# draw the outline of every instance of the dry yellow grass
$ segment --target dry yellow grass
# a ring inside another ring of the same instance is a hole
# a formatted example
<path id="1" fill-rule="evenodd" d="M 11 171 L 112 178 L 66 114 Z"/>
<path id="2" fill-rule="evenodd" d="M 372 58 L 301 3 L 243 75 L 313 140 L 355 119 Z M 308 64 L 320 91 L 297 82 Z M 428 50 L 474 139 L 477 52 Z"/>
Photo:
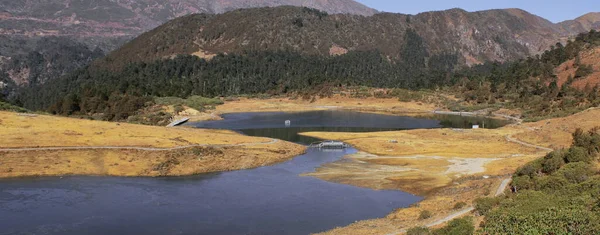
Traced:
<path id="1" fill-rule="evenodd" d="M 518 167 L 544 155 L 545 151 L 507 141 L 506 136 L 536 145 L 557 148 L 569 146 L 572 140 L 570 135 L 576 128 L 589 129 L 600 125 L 600 109 L 592 109 L 568 117 L 518 125 L 512 125 L 494 130 L 476 130 L 456 131 L 447 129 L 437 130 L 418 130 L 371 133 L 305 133 L 304 135 L 325 139 L 341 140 L 351 144 L 361 150 L 372 154 L 362 153 L 346 156 L 346 160 L 325 165 L 308 175 L 328 180 L 379 189 L 398 189 L 426 196 L 425 200 L 412 207 L 398 210 L 384 218 L 358 222 L 348 226 L 335 229 L 322 234 L 398 234 L 400 229 L 423 225 L 441 218 L 451 213 L 455 204 L 460 201 L 469 204 L 478 197 L 493 195 L 503 178 L 508 178 Z M 426 210 L 434 212 L 434 218 L 424 221 L 418 220 L 419 212 Z M 391 143 L 390 140 L 397 140 L 399 143 Z M 491 177 L 485 180 L 484 175 Z M 473 173 L 472 169 L 479 169 Z"/>
<path id="2" fill-rule="evenodd" d="M 565 148 L 571 145 L 572 139 L 572 134 L 577 128 L 581 128 L 585 130 L 600 126 L 600 109 L 596 108 L 592 108 L 568 117 L 544 120 L 537 122 L 524 124 L 534 131 L 528 131 L 515 135 L 515 137 L 521 140 L 538 145 L 549 147 L 557 149 L 561 148 Z"/>
<path id="3" fill-rule="evenodd" d="M 331 181 L 378 189 L 398 189 L 420 195 L 428 195 L 437 189 L 448 186 L 455 180 L 464 176 L 489 174 L 498 175 L 509 174 L 528 160 L 541 156 L 546 152 L 507 141 L 505 136 L 518 133 L 519 129 L 512 127 L 493 130 L 482 129 L 476 130 L 460 130 L 444 129 L 400 131 L 369 133 L 303 133 L 303 135 L 325 139 L 341 140 L 348 143 L 361 150 L 372 154 L 360 153 L 348 156 L 345 161 L 336 162 L 322 166 L 308 175 Z M 394 143 L 389 140 L 398 141 Z"/>
<path id="4" fill-rule="evenodd" d="M 331 139 L 344 141 L 352 145 L 358 149 L 377 155 L 396 156 L 436 156 L 470 158 L 489 158 L 504 157 L 516 154 L 530 153 L 532 149 L 515 143 L 511 143 L 506 140 L 505 136 L 519 133 L 519 129 L 515 128 L 504 128 L 492 130 L 485 129 L 471 130 L 430 129 L 369 133 L 302 133 L 302 135 L 324 139 Z M 398 143 L 393 143 L 390 141 L 398 141 Z"/>
<path id="5" fill-rule="evenodd" d="M 249 99 L 243 98 L 237 101 L 228 101 L 223 105 L 216 106 L 216 113 L 249 112 L 292 112 L 307 111 L 322 110 L 334 108 L 355 110 L 362 111 L 384 111 L 388 113 L 392 112 L 403 113 L 417 113 L 430 112 L 436 109 L 435 105 L 416 102 L 401 102 L 394 98 L 387 99 L 379 98 L 355 98 L 343 97 L 339 95 L 335 95 L 331 98 L 324 98 L 318 99 L 314 102 L 299 99 L 293 100 L 287 98 L 255 99 Z"/>
<path id="6" fill-rule="evenodd" d="M 151 176 L 168 176 L 187 175 L 210 172 L 245 169 L 268 165 L 284 161 L 300 154 L 306 149 L 302 146 L 284 141 L 274 141 L 270 139 L 245 136 L 229 131 L 182 128 L 169 128 L 83 120 L 52 116 L 22 116 L 8 112 L 0 112 L 0 172 L 0 177 L 75 175 Z M 104 149 L 27 151 L 9 152 L 1 150 L 3 148 L 73 147 L 137 146 L 141 147 L 164 148 L 197 145 L 239 145 L 230 147 L 197 147 L 167 151 L 155 151 Z"/>
<path id="7" fill-rule="evenodd" d="M 199 144 L 237 144 L 263 142 L 267 142 L 271 139 L 243 136 L 231 131 L 217 130 L 206 130 L 186 128 L 167 128 L 121 123 L 94 121 L 53 116 L 39 115 L 34 117 L 22 116 L 9 112 L 0 112 L 0 135 L 0 148 L 17 147 L 82 146 L 138 146 L 163 148 Z"/>

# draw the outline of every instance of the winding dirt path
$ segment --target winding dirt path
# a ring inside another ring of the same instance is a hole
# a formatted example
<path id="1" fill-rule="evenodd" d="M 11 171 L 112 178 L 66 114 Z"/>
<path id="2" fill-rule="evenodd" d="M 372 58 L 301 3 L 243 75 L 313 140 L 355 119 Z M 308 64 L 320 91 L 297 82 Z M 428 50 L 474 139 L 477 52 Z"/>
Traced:
<path id="1" fill-rule="evenodd" d="M 521 141 L 512 137 L 507 135 L 505 137 L 508 142 L 511 142 L 516 143 L 521 145 L 538 149 L 551 152 L 552 151 L 554 151 L 554 149 L 548 148 L 541 146 L 536 145 Z"/>
<path id="2" fill-rule="evenodd" d="M 495 194 L 496 198 L 497 197 L 504 194 L 504 192 L 506 189 L 508 185 L 512 180 L 511 178 L 506 178 L 508 179 L 504 179 L 501 183 Z"/>
<path id="3" fill-rule="evenodd" d="M 134 146 L 83 146 L 61 147 L 49 147 L 27 148 L 0 148 L 0 152 L 14 152 L 37 151 L 48 151 L 71 150 L 130 150 L 153 151 L 167 151 L 178 150 L 196 147 L 225 147 L 248 146 L 264 145 L 273 144 L 280 141 L 277 139 L 271 139 L 271 141 L 267 142 L 250 143 L 238 144 L 203 144 L 182 146 L 167 148 L 138 147 Z"/>
<path id="4" fill-rule="evenodd" d="M 423 226 L 428 227 L 434 227 L 448 222 L 452 220 L 463 216 L 475 210 L 474 206 L 470 206 L 459 211 L 457 211 L 445 217 L 435 221 L 429 223 Z M 506 188 L 511 181 L 513 179 L 509 178 L 505 178 L 501 183 L 497 189 L 495 195 L 496 197 L 502 195 L 506 189 Z M 407 229 L 403 229 L 396 232 L 390 233 L 385 235 L 393 235 L 405 233 L 407 232 Z"/>

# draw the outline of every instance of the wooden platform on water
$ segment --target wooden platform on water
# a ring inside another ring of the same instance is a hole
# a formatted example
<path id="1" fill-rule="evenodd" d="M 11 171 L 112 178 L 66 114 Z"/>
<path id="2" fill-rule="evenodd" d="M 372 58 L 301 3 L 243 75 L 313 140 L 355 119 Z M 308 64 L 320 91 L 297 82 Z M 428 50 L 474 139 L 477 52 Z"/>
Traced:
<path id="1" fill-rule="evenodd" d="M 166 126 L 169 127 L 173 127 L 181 125 L 189 121 L 191 119 L 189 118 L 181 118 L 183 119 L 178 119 L 172 122 L 168 125 Z"/>
<path id="2" fill-rule="evenodd" d="M 317 142 L 310 145 L 310 147 L 316 148 L 329 149 L 343 149 L 348 148 L 351 146 L 341 141 L 337 141 L 327 140 L 328 141 Z"/>

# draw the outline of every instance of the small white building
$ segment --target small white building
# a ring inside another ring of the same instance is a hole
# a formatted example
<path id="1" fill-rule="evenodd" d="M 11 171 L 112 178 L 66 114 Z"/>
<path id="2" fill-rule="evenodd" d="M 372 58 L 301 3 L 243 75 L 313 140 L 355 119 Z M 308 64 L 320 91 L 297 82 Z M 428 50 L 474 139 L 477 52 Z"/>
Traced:
<path id="1" fill-rule="evenodd" d="M 481 127 L 478 125 L 474 125 L 473 124 L 472 129 L 478 129 Z"/>

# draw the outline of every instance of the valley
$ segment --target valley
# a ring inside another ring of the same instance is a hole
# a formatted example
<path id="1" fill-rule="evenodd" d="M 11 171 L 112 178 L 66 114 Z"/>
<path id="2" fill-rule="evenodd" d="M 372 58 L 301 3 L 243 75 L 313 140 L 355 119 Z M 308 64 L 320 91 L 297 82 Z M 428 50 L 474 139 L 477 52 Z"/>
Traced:
<path id="1" fill-rule="evenodd" d="M 600 234 L 600 48 L 600 12 L 590 12 L 572 20 L 555 22 L 518 8 L 467 11 L 459 8 L 410 14 L 381 12 L 351 0 L 220 0 L 16 1 L 0 0 L 0 103 L 0 225 L 7 234 L 294 234 L 468 235 L 479 234 Z M 326 140 L 339 141 L 340 149 L 323 148 L 317 144 Z"/>
<path id="2" fill-rule="evenodd" d="M 357 148 L 359 152 L 347 154 L 340 160 L 334 160 L 300 172 L 296 175 L 376 190 L 399 190 L 426 197 L 418 205 L 396 210 L 383 218 L 363 221 L 329 231 L 324 234 L 393 234 L 421 224 L 442 224 L 435 221 L 458 211 L 454 206 L 461 201 L 468 206 L 479 197 L 502 191 L 500 186 L 515 170 L 547 153 L 546 147 L 560 148 L 571 143 L 570 133 L 577 128 L 589 129 L 599 124 L 592 118 L 599 114 L 596 108 L 568 117 L 531 123 L 516 123 L 496 129 L 434 129 L 357 133 L 308 132 L 300 135 L 316 138 L 342 140 Z M 2 177 L 85 175 L 110 176 L 175 176 L 260 167 L 288 161 L 306 150 L 302 146 L 272 139 L 246 136 L 223 130 L 151 127 L 121 123 L 101 122 L 31 114 L 20 115 L 2 112 L 2 131 L 4 139 L 0 170 Z M 435 103 L 401 102 L 396 99 L 370 98 L 350 98 L 337 95 L 312 102 L 304 100 L 244 98 L 225 102 L 214 109 L 201 112 L 199 120 L 220 120 L 223 115 L 248 112 L 276 112 L 299 113 L 322 110 L 343 110 L 417 117 L 430 116 L 437 107 Z M 433 212 L 431 218 L 423 220 L 418 215 L 425 210 Z M 68 146 L 85 146 L 90 149 L 68 149 Z M 557 136 L 556 129 L 565 130 Z"/>

